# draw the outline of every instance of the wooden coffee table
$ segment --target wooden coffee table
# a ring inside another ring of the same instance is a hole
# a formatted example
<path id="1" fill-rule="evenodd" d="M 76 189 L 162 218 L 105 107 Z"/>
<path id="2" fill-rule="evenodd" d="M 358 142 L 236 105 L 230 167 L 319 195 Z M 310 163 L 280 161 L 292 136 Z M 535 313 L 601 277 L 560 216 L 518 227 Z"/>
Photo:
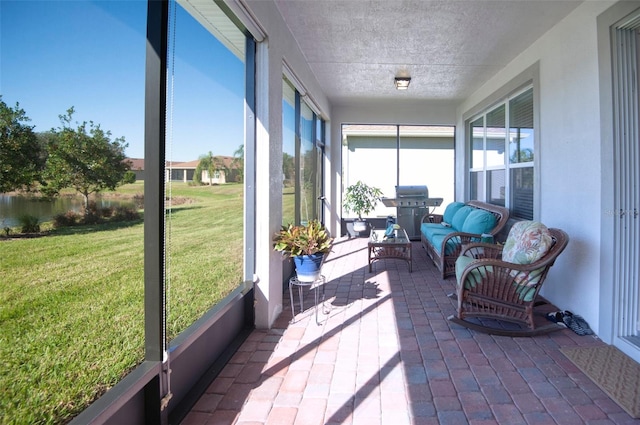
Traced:
<path id="1" fill-rule="evenodd" d="M 392 258 L 400 259 L 406 261 L 409 267 L 409 271 L 412 272 L 412 244 L 405 230 L 401 228 L 394 232 L 394 237 L 385 237 L 385 229 L 372 229 L 368 244 L 368 252 L 369 272 L 372 272 L 372 265 L 373 261 L 381 259 Z"/>

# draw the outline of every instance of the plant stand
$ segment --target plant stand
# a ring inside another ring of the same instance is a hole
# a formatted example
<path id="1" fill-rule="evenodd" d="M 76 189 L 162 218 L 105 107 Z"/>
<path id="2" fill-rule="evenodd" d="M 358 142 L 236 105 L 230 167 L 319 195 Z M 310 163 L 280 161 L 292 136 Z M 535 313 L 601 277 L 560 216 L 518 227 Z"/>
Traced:
<path id="1" fill-rule="evenodd" d="M 293 291 L 294 286 L 298 288 L 298 294 L 300 306 L 300 313 L 304 312 L 303 297 L 303 288 L 306 287 L 314 291 L 315 311 L 316 324 L 321 324 L 318 320 L 319 289 L 322 288 L 322 303 L 324 303 L 325 297 L 325 285 L 326 279 L 322 274 L 319 278 L 312 282 L 305 282 L 299 281 L 296 276 L 289 279 L 289 289 L 292 313 L 292 323 L 295 323 L 295 309 Z"/>

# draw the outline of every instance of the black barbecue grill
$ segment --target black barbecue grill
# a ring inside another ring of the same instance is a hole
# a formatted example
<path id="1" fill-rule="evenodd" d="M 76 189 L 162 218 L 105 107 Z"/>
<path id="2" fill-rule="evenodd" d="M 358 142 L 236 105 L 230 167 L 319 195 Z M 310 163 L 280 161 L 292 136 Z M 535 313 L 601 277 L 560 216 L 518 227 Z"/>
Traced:
<path id="1" fill-rule="evenodd" d="M 421 220 L 423 216 L 429 213 L 429 208 L 440 206 L 444 198 L 429 198 L 427 185 L 412 185 L 410 186 L 396 186 L 396 198 L 382 198 L 383 204 L 388 207 L 396 207 L 397 211 L 397 224 L 404 228 L 411 240 L 420 239 L 420 230 Z"/>

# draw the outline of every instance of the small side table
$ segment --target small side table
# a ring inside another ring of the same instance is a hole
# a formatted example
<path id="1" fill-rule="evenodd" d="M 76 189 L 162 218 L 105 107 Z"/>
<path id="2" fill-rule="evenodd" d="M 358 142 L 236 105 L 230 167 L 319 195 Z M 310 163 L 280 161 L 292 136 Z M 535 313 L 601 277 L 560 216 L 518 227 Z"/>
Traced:
<path id="1" fill-rule="evenodd" d="M 318 316 L 319 291 L 322 287 L 322 301 L 324 304 L 325 294 L 325 286 L 326 278 L 323 274 L 319 278 L 312 282 L 305 282 L 299 281 L 297 277 L 290 278 L 289 283 L 289 287 L 291 306 L 293 317 L 295 320 L 295 312 L 293 292 L 294 285 L 298 288 L 298 292 L 300 307 L 300 312 L 304 312 L 303 297 L 303 288 L 306 287 L 314 291 L 315 310 L 316 322 L 319 325 Z"/>
<path id="2" fill-rule="evenodd" d="M 401 259 L 407 262 L 409 268 L 409 272 L 412 272 L 412 244 L 405 230 L 401 228 L 395 232 L 394 238 L 386 238 L 386 229 L 372 229 L 368 244 L 368 252 L 369 272 L 372 273 L 372 264 L 374 261 L 386 258 L 394 258 Z"/>

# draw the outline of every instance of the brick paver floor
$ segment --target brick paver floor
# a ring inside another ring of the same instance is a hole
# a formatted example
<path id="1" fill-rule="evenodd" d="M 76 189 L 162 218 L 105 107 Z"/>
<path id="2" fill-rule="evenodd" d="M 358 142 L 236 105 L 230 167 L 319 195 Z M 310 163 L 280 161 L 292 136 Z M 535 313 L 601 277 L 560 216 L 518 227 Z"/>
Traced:
<path id="1" fill-rule="evenodd" d="M 272 329 L 254 331 L 183 421 L 182 425 L 254 424 L 291 425 L 350 424 L 354 425 L 453 424 L 536 424 L 639 424 L 603 392 L 558 350 L 562 347 L 584 346 L 604 344 L 594 336 L 578 336 L 568 328 L 541 336 L 521 338 L 488 335 L 469 330 L 446 320 L 454 312 L 455 304 L 447 295 L 453 291 L 455 279 L 442 280 L 418 241 L 413 243 L 413 273 L 404 261 L 387 259 L 374 263 L 373 273 L 368 273 L 366 238 L 339 240 L 322 268 L 326 279 L 326 298 L 319 316 L 320 325 L 316 324 L 311 292 L 305 298 L 305 310 L 293 319 L 287 291 L 283 296 L 284 310 Z"/>

